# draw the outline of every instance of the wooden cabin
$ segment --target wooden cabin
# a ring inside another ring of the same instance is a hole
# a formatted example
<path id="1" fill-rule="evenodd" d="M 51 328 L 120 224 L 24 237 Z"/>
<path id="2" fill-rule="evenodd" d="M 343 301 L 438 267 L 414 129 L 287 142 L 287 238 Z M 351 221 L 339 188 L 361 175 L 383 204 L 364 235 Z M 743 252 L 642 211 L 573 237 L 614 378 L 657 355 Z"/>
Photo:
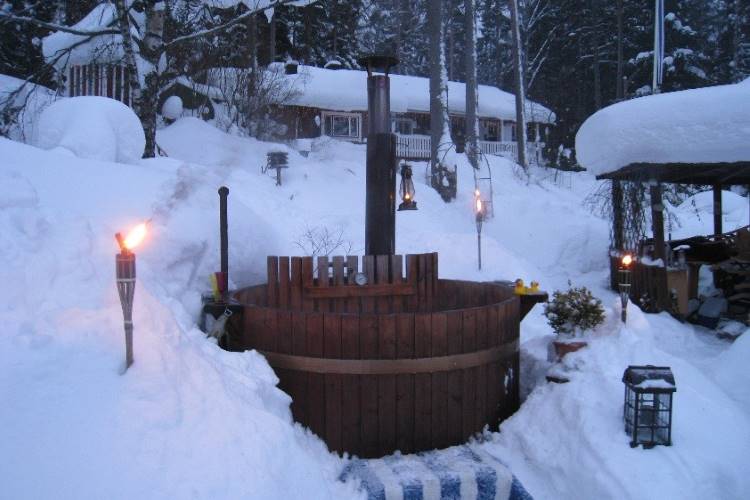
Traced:
<path id="1" fill-rule="evenodd" d="M 286 139 L 315 138 L 323 136 L 354 142 L 364 142 L 367 136 L 367 95 L 365 71 L 320 68 L 287 63 L 275 63 L 269 68 L 283 74 L 288 85 L 293 88 L 288 101 L 276 109 L 278 120 L 287 125 Z M 430 159 L 430 129 L 429 78 L 390 74 L 392 131 L 398 135 L 399 157 L 417 160 Z M 480 85 L 478 95 L 478 113 L 480 129 L 480 148 L 486 154 L 516 156 L 515 96 L 496 87 Z M 527 100 L 527 131 L 530 159 L 539 157 L 549 131 L 555 120 L 554 112 L 537 103 Z M 465 140 L 465 83 L 448 82 L 448 105 L 451 122 L 451 136 L 459 151 L 463 151 Z"/>

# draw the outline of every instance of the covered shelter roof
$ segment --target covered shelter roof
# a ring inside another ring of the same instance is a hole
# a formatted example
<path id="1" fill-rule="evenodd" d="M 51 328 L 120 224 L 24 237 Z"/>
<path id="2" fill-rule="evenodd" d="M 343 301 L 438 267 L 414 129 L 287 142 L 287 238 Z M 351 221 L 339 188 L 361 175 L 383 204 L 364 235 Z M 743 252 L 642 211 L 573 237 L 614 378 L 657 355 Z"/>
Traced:
<path id="1" fill-rule="evenodd" d="M 576 150 L 579 163 L 600 179 L 629 180 L 653 180 L 670 183 L 703 184 L 750 184 L 750 78 L 739 83 L 653 95 L 625 101 L 603 108 L 587 119 L 578 131 L 576 138 Z"/>

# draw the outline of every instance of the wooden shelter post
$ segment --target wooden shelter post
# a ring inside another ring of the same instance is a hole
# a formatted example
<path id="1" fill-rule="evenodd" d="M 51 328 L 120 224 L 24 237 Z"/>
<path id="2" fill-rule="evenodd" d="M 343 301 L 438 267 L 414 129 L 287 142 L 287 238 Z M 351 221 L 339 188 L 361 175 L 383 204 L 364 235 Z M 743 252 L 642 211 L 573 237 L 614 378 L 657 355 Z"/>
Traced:
<path id="1" fill-rule="evenodd" d="M 713 184 L 713 205 L 714 227 L 714 234 L 717 236 L 723 234 L 722 219 L 722 186 L 719 184 Z"/>
<path id="2" fill-rule="evenodd" d="M 650 190 L 650 194 L 652 214 L 652 228 L 655 250 L 655 257 L 662 260 L 666 267 L 665 239 L 664 236 L 664 218 L 663 213 L 664 207 L 662 199 L 662 187 L 660 183 L 652 183 Z"/>
<path id="3" fill-rule="evenodd" d="M 623 193 L 621 181 L 617 180 L 612 180 L 612 200 L 613 222 L 613 248 L 617 250 L 625 250 L 624 245 L 624 231 L 623 208 Z"/>

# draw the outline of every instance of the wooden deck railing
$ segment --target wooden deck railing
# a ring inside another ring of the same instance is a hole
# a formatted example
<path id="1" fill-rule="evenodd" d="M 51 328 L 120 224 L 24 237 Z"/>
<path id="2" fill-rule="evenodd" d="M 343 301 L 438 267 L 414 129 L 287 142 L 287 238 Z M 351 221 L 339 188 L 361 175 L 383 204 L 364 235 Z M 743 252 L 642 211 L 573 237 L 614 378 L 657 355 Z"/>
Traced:
<path id="1" fill-rule="evenodd" d="M 397 156 L 401 158 L 417 160 L 422 159 L 426 160 L 430 158 L 431 143 L 431 137 L 427 135 L 405 135 L 397 134 Z M 486 155 L 492 155 L 503 156 L 516 161 L 518 160 L 518 150 L 516 142 L 504 141 L 479 141 L 479 146 L 482 153 Z M 543 143 L 531 142 L 527 144 L 527 160 L 533 163 L 540 163 Z"/>

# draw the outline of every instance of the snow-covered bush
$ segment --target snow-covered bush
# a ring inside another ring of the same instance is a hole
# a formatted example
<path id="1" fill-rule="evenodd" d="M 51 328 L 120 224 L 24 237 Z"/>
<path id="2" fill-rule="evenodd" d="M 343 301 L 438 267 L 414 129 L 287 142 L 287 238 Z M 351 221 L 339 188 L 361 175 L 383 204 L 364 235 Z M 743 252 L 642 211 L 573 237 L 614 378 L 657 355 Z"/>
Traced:
<path id="1" fill-rule="evenodd" d="M 572 337 L 581 335 L 586 331 L 593 329 L 604 321 L 604 311 L 601 301 L 592 295 L 591 291 L 585 287 L 572 287 L 567 291 L 555 291 L 552 300 L 545 305 L 544 314 L 553 330 L 559 335 Z"/>
<path id="2" fill-rule="evenodd" d="M 111 98 L 92 96 L 81 96 L 58 100 L 42 111 L 37 128 L 35 144 L 42 149 L 64 148 L 79 157 L 121 163 L 135 163 L 142 157 L 145 147 L 145 139 L 144 130 L 140 121 L 131 108 L 120 102 Z"/>

